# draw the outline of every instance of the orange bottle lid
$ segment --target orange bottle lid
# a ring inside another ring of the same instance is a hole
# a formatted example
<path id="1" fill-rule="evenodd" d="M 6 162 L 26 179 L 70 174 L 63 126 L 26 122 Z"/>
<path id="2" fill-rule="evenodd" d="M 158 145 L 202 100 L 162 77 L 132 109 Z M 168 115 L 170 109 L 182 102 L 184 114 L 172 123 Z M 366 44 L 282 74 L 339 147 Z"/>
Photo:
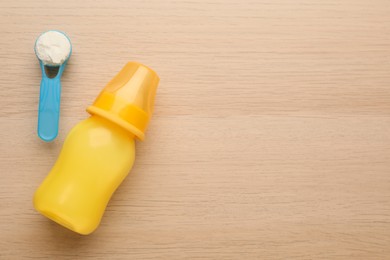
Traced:
<path id="1" fill-rule="evenodd" d="M 137 62 L 128 62 L 123 68 L 106 86 L 92 105 L 87 108 L 87 112 L 93 115 L 98 115 L 121 126 L 136 136 L 139 140 L 144 140 L 146 129 L 153 112 L 154 101 L 159 79 L 158 75 L 151 69 Z"/>

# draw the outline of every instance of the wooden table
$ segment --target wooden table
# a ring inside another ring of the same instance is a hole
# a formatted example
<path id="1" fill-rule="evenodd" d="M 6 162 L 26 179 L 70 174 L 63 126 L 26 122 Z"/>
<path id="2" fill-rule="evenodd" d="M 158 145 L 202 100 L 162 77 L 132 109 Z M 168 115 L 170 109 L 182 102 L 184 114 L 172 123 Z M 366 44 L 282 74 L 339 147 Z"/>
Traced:
<path id="1" fill-rule="evenodd" d="M 127 1 L 123 0 L 21 1 L 2 0 L 0 4 L 0 101 L 0 207 L 0 259 L 45 258 L 58 259 L 390 259 L 390 2 L 386 0 L 324 0 L 320 1 L 304 0 Z M 77 235 L 40 216 L 32 206 L 33 193 L 55 162 L 67 133 L 78 122 L 88 116 L 85 110 L 105 85 L 127 61 L 139 61 L 155 69 L 161 77 L 154 114 L 145 142 L 138 142 L 136 165 L 111 200 L 99 229 L 90 236 Z M 43 143 L 36 134 L 40 71 L 33 49 L 35 38 L 49 28 L 63 30 L 72 38 L 73 53 L 63 78 L 60 136 L 52 143 Z"/>

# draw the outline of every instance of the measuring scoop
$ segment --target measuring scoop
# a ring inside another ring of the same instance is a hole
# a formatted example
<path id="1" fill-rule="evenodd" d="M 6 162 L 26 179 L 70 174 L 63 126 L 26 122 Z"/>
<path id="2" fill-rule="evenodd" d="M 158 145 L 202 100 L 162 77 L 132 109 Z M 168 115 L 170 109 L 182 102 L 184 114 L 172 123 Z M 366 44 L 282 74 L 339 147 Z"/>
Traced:
<path id="1" fill-rule="evenodd" d="M 38 116 L 38 136 L 44 141 L 49 142 L 53 140 L 57 137 L 58 133 L 60 107 L 61 85 L 61 76 L 71 55 L 72 49 L 70 39 L 62 32 L 53 30 L 42 33 L 35 42 L 35 51 L 37 58 L 38 58 L 42 73 L 42 78 L 40 86 L 40 94 Z"/>

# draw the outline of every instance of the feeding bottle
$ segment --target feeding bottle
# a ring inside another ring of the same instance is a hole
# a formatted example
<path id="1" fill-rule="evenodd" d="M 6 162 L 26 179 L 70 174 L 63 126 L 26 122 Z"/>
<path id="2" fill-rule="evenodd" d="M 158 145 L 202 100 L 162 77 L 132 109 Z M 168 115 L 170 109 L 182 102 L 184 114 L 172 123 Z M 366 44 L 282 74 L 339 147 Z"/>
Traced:
<path id="1" fill-rule="evenodd" d="M 154 99 L 159 79 L 156 73 L 142 64 L 130 62 L 110 81 L 97 98 L 92 106 L 86 109 L 92 116 L 78 124 L 71 130 L 65 141 L 60 154 L 54 166 L 34 195 L 34 206 L 39 212 L 61 225 L 78 233 L 86 235 L 94 231 L 99 224 L 111 196 L 127 175 L 133 166 L 135 155 L 135 139 L 143 140 L 145 131 L 153 111 Z"/>

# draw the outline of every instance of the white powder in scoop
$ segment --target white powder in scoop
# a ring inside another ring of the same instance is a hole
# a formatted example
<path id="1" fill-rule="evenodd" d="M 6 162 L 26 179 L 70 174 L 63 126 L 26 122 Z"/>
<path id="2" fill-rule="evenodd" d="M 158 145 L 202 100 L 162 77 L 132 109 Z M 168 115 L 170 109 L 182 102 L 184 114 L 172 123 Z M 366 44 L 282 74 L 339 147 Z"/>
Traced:
<path id="1" fill-rule="evenodd" d="M 36 54 L 41 61 L 46 65 L 52 65 L 56 66 L 60 65 L 67 60 L 70 54 L 71 50 L 71 44 L 68 38 L 64 34 L 57 31 L 47 31 L 41 35 L 36 42 L 35 49 Z"/>

